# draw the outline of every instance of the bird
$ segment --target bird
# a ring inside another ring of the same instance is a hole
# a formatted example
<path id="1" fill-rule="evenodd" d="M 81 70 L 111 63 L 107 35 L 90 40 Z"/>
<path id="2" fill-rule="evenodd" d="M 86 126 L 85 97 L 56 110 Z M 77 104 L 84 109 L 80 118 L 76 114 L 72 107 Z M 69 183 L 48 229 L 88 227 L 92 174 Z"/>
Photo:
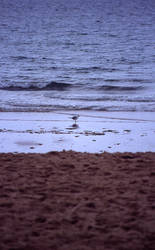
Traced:
<path id="1" fill-rule="evenodd" d="M 78 113 L 77 115 L 73 115 L 72 118 L 75 122 L 76 125 L 76 122 L 78 119 L 80 115 Z"/>

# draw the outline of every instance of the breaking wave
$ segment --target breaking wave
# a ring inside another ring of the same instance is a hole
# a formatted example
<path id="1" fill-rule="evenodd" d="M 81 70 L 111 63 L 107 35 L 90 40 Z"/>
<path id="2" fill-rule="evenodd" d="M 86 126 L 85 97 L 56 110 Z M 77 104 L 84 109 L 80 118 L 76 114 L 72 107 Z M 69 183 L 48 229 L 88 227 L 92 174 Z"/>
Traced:
<path id="1" fill-rule="evenodd" d="M 63 91 L 73 86 L 72 85 L 72 84 L 67 83 L 55 82 L 53 81 L 45 85 L 34 84 L 26 85 L 18 85 L 18 86 L 14 84 L 8 84 L 7 86 L 5 85 L 0 85 L 0 89 L 2 90 L 15 91 L 32 91 L 51 90 Z"/>

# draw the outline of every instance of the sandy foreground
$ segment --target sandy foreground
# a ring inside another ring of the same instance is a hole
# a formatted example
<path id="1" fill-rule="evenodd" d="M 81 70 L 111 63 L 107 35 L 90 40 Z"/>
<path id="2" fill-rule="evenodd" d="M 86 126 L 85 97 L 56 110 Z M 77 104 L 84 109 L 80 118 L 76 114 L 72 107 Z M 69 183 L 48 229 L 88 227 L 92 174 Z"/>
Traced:
<path id="1" fill-rule="evenodd" d="M 155 250 L 155 153 L 118 153 L 114 154 L 106 153 L 97 154 L 81 153 L 71 151 L 63 152 L 52 152 L 45 154 L 4 154 L 0 154 L 0 249 L 27 250 L 40 250 L 44 249 L 61 250 L 105 250 L 109 249 L 120 250 Z"/>

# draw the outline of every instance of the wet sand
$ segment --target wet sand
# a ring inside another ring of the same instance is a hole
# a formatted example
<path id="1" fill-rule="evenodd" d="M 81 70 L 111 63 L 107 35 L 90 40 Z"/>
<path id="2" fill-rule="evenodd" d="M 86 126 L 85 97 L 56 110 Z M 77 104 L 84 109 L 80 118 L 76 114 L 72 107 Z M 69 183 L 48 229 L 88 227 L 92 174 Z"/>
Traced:
<path id="1" fill-rule="evenodd" d="M 142 113 L 134 112 L 110 112 L 90 112 L 81 112 L 76 125 L 72 119 L 72 113 L 59 113 L 53 112 L 47 113 L 27 112 L 0 112 L 0 153 L 7 153 L 13 152 L 24 153 L 46 153 L 52 151 L 72 150 L 78 152 L 101 153 L 105 151 L 110 153 L 119 152 L 149 152 L 147 151 L 155 152 L 155 122 L 154 113 L 140 112 Z"/>
<path id="2" fill-rule="evenodd" d="M 60 250 L 105 250 L 109 249 L 118 250 L 155 250 L 155 153 L 119 153 L 113 154 L 107 153 L 97 154 L 81 153 L 70 151 L 64 151 L 62 152 L 52 152 L 45 154 L 4 154 L 0 154 L 0 242 L 0 250 L 14 249 L 19 250 L 41 250 L 45 249 Z"/>

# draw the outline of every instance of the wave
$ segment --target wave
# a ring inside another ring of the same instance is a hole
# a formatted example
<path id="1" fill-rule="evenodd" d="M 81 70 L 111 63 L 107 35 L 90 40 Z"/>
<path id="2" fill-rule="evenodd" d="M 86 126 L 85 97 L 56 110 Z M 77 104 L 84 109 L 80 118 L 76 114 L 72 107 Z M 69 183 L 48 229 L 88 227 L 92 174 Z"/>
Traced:
<path id="1" fill-rule="evenodd" d="M 107 105 L 103 106 L 91 105 L 66 105 L 62 105 L 56 104 L 58 105 L 38 105 L 40 106 L 34 105 L 24 105 L 6 106 L 0 107 L 0 112 L 43 112 L 62 111 L 95 111 L 114 112 L 155 112 L 155 106 L 153 105 L 152 107 L 143 105 L 134 106 L 122 105 L 124 106 L 118 105 Z"/>
<path id="2" fill-rule="evenodd" d="M 53 81 L 51 82 L 46 85 L 42 85 L 36 84 L 37 85 L 32 84 L 28 85 L 20 85 L 16 86 L 13 84 L 7 86 L 3 85 L 0 86 L 1 91 L 2 90 L 15 91 L 34 91 L 51 90 L 64 91 L 69 88 L 73 86 L 72 84 L 67 83 L 55 82 Z"/>
<path id="3" fill-rule="evenodd" d="M 35 57 L 19 56 L 11 56 L 12 57 L 9 57 L 15 61 L 22 61 L 29 60 L 34 61 L 35 59 Z"/>
<path id="4" fill-rule="evenodd" d="M 98 86 L 98 90 L 111 91 L 134 91 L 141 90 L 145 87 L 139 86 L 121 86 L 109 85 L 111 86 L 107 85 L 101 85 L 103 86 Z"/>
<path id="5" fill-rule="evenodd" d="M 91 66 L 89 67 L 85 67 L 75 68 L 71 68 L 77 72 L 75 73 L 89 73 L 89 72 L 91 73 L 93 71 L 100 71 L 104 72 L 102 71 L 109 72 L 120 71 L 122 70 L 117 68 L 111 67 L 107 68 L 109 67 L 95 66 Z"/>
<path id="6" fill-rule="evenodd" d="M 49 98 L 58 100 L 71 101 L 75 101 L 90 102 L 97 102 L 95 101 L 99 102 L 112 101 L 117 101 L 124 100 L 124 98 L 123 97 L 113 96 L 109 95 L 111 96 L 96 97 L 95 95 L 95 97 L 89 96 L 91 97 L 85 96 L 53 96 L 53 94 L 49 94 L 51 93 L 44 95 L 44 96 Z"/>
<path id="7" fill-rule="evenodd" d="M 141 97 L 143 98 L 138 97 L 128 98 L 127 96 L 109 95 L 104 96 L 100 97 L 94 96 L 68 96 L 70 97 L 64 96 L 53 96 L 53 94 L 47 94 L 43 96 L 56 100 L 72 101 L 79 101 L 92 103 L 95 102 L 127 102 L 144 103 L 155 103 L 155 99 L 145 96 L 147 97 Z"/>

